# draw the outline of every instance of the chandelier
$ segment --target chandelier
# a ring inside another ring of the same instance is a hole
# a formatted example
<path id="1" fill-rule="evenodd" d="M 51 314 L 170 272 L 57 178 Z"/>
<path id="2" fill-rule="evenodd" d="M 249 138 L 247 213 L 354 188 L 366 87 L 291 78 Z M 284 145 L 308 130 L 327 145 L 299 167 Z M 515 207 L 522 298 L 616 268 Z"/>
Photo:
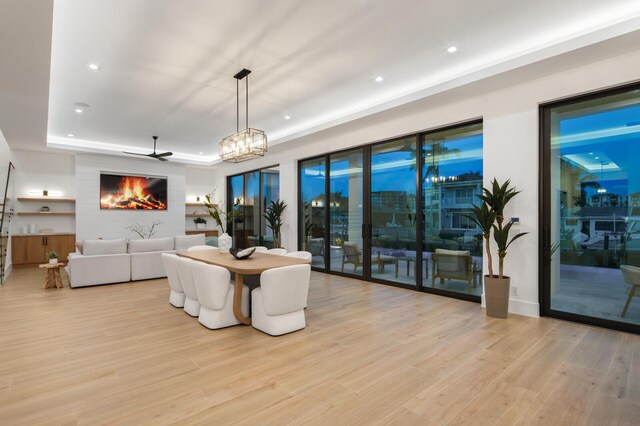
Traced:
<path id="1" fill-rule="evenodd" d="M 264 156 L 267 151 L 267 137 L 264 131 L 248 127 L 248 108 L 249 102 L 248 75 L 252 72 L 247 69 L 243 69 L 233 76 L 237 81 L 237 133 L 226 137 L 220 142 L 219 149 L 219 154 L 222 160 L 227 162 L 236 163 Z M 245 130 L 239 131 L 239 81 L 246 78 L 246 95 Z"/>

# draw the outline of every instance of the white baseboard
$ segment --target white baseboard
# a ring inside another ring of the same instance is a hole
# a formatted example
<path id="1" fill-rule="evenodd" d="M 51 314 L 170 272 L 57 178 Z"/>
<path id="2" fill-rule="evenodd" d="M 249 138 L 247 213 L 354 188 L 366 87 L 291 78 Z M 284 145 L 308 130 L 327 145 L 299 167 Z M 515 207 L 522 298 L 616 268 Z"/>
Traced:
<path id="1" fill-rule="evenodd" d="M 536 318 L 540 318 L 540 308 L 539 303 L 530 302 L 514 299 L 509 299 L 509 313 L 521 315 Z M 486 307 L 484 294 L 482 294 L 482 308 Z"/>

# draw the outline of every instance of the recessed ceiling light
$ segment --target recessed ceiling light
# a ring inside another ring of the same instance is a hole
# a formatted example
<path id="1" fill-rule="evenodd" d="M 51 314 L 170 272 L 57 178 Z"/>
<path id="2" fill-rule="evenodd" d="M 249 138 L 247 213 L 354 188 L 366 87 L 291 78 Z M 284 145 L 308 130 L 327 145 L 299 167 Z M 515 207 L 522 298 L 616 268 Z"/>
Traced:
<path id="1" fill-rule="evenodd" d="M 100 69 L 100 66 L 98 64 L 92 63 L 87 66 L 90 68 L 90 69 L 95 71 Z"/>
<path id="2" fill-rule="evenodd" d="M 70 137 L 74 137 L 75 135 L 71 133 L 70 133 L 66 136 Z"/>
<path id="3" fill-rule="evenodd" d="M 199 155 L 203 155 L 205 153 L 201 152 L 198 152 Z"/>
<path id="4" fill-rule="evenodd" d="M 601 158 L 598 156 L 595 157 L 596 161 L 597 160 Z"/>
<path id="5" fill-rule="evenodd" d="M 76 108 L 75 111 L 77 113 L 83 113 L 83 110 L 79 108 Z"/>
<path id="6" fill-rule="evenodd" d="M 384 79 L 382 76 L 377 76 L 375 79 L 375 81 L 379 83 L 385 80 Z"/>
<path id="7" fill-rule="evenodd" d="M 589 155 L 593 155 L 594 153 L 593 152 L 589 152 Z"/>
<path id="8" fill-rule="evenodd" d="M 447 49 L 447 51 L 450 53 L 454 53 L 458 50 L 456 46 L 452 46 Z"/>
<path id="9" fill-rule="evenodd" d="M 288 115 L 285 115 L 284 118 L 285 120 L 289 120 L 292 118 Z"/>

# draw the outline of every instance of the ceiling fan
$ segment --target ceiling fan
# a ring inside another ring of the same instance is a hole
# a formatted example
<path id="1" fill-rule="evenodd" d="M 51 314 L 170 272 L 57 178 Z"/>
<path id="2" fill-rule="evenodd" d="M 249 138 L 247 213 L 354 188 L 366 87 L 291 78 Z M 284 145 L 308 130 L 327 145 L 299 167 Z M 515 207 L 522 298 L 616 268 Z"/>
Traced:
<path id="1" fill-rule="evenodd" d="M 151 157 L 160 161 L 168 161 L 167 157 L 171 156 L 174 154 L 172 152 L 156 153 L 156 147 L 158 136 L 152 136 L 154 141 L 154 146 L 153 153 L 147 154 L 145 154 L 130 152 L 123 151 L 123 153 L 134 155 Z"/>

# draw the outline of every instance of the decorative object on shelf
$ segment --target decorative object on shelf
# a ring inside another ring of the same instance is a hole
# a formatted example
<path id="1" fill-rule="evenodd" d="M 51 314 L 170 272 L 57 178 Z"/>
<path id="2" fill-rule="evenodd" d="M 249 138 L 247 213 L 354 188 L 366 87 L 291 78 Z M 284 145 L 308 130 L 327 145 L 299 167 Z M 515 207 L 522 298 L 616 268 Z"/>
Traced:
<path id="1" fill-rule="evenodd" d="M 50 208 L 47 206 L 43 206 L 40 208 L 40 212 L 50 212 Z"/>
<path id="2" fill-rule="evenodd" d="M 58 262 L 58 255 L 56 251 L 52 251 L 47 254 L 47 257 L 50 264 L 57 264 Z"/>
<path id="3" fill-rule="evenodd" d="M 46 196 L 50 195 L 49 194 L 48 190 L 43 190 L 42 193 L 42 195 L 46 197 Z"/>
<path id="4" fill-rule="evenodd" d="M 36 233 L 36 229 L 35 224 L 30 224 L 29 227 L 29 232 L 30 234 L 34 234 Z"/>
<path id="5" fill-rule="evenodd" d="M 142 225 L 138 223 L 133 224 L 126 227 L 129 231 L 138 235 L 143 239 L 149 239 L 156 235 L 158 226 L 163 222 L 157 220 L 148 225 Z"/>
<path id="6" fill-rule="evenodd" d="M 205 218 L 201 217 L 196 217 L 194 220 L 195 225 L 197 230 L 204 230 L 207 221 Z"/>
<path id="7" fill-rule="evenodd" d="M 124 151 L 122 152 L 128 154 L 132 155 L 145 156 L 162 161 L 168 161 L 167 157 L 171 156 L 174 154 L 171 152 L 156 153 L 156 148 L 158 136 L 152 136 L 154 143 L 153 152 L 148 154 L 144 154 Z"/>
<path id="8" fill-rule="evenodd" d="M 237 83 L 237 133 L 224 138 L 219 145 L 219 154 L 223 161 L 236 163 L 264 156 L 267 151 L 267 137 L 264 131 L 252 128 L 249 128 L 248 122 L 249 102 L 248 75 L 252 72 L 247 69 L 243 69 L 234 76 Z M 245 123 L 245 130 L 239 131 L 239 81 L 246 78 L 246 100 Z"/>
<path id="9" fill-rule="evenodd" d="M 201 197 L 200 196 L 196 196 L 196 202 L 200 202 L 201 201 Z"/>
<path id="10" fill-rule="evenodd" d="M 488 316 L 498 318 L 507 318 L 508 314 L 510 283 L 510 277 L 504 275 L 504 262 L 509 246 L 517 239 L 527 234 L 527 232 L 517 234 L 510 239 L 509 234 L 514 222 L 510 222 L 504 225 L 504 210 L 509 201 L 520 192 L 510 186 L 510 179 L 500 185 L 494 177 L 491 190 L 483 187 L 483 193 L 477 197 L 483 201 L 481 206 L 473 205 L 473 214 L 467 216 L 477 224 L 482 230 L 485 241 L 485 248 L 487 255 L 489 274 L 484 277 L 485 288 L 486 312 Z M 499 275 L 494 275 L 490 240 L 492 231 L 496 243 L 499 260 Z"/>
<path id="11" fill-rule="evenodd" d="M 273 248 L 281 248 L 281 228 L 283 224 L 282 217 L 283 213 L 287 206 L 285 202 L 279 199 L 275 201 L 271 201 L 271 202 L 266 209 L 266 211 L 263 215 L 267 222 L 267 226 L 272 230 L 273 234 Z"/>
<path id="12" fill-rule="evenodd" d="M 236 248 L 231 248 L 229 251 L 233 256 L 235 259 L 240 260 L 248 259 L 255 251 L 255 247 L 251 247 L 253 248 L 242 249 Z"/>

